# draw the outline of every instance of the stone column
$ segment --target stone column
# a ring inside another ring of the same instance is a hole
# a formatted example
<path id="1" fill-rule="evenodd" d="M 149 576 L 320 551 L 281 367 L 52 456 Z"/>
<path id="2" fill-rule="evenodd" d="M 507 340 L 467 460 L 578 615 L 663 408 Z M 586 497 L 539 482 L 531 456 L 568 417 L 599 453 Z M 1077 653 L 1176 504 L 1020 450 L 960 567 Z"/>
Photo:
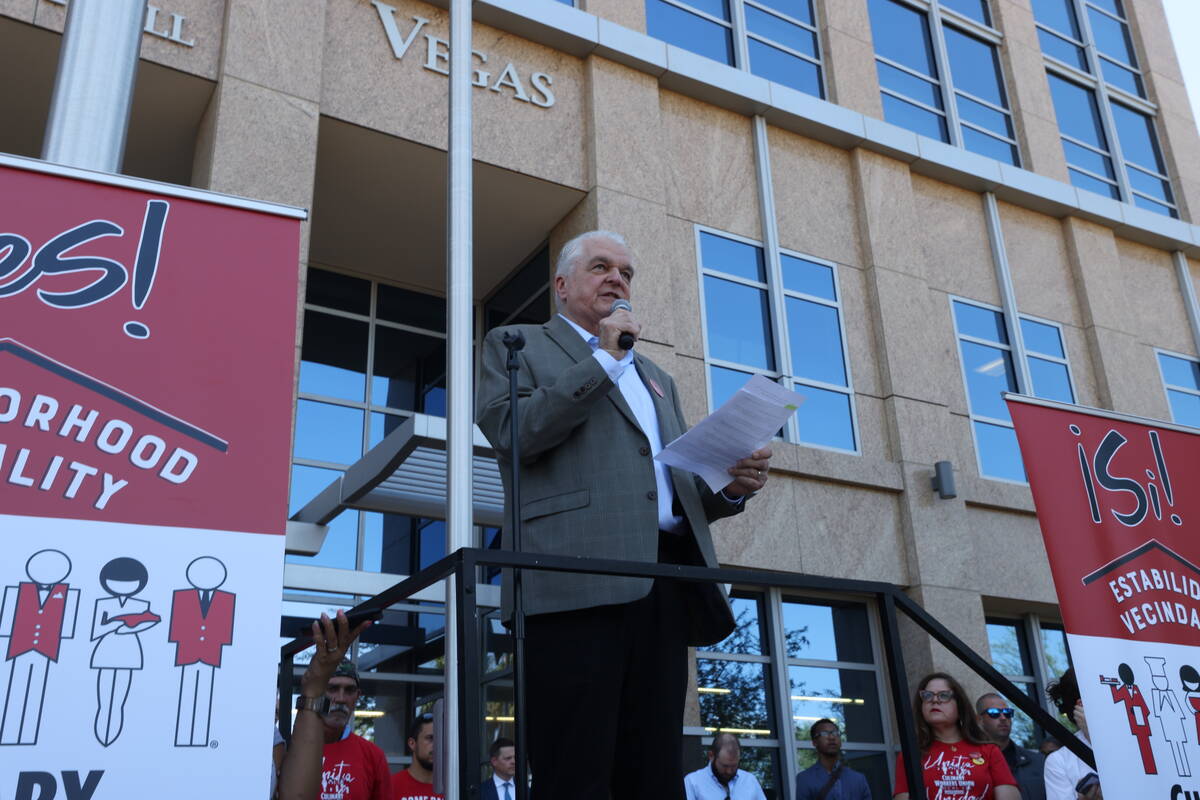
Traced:
<path id="1" fill-rule="evenodd" d="M 872 117 L 883 119 L 883 113 L 874 58 L 874 46 L 866 2 L 847 2 L 840 0 L 822 4 L 820 40 L 823 49 L 828 100 Z"/>
<path id="2" fill-rule="evenodd" d="M 277 0 L 250 0 L 228 3 L 216 90 L 201 123 L 193 169 L 193 183 L 200 188 L 308 208 L 312 208 L 318 131 L 326 0 L 304 0 L 300 3 L 288 3 Z M 299 272 L 298 310 L 304 296 L 310 222 L 302 224 Z M 297 359 L 301 332 L 297 327 Z"/>
<path id="3" fill-rule="evenodd" d="M 953 337 L 945 335 L 950 313 L 941 289 L 929 282 L 933 274 L 919 237 L 913 234 L 925 225 L 907 164 L 859 148 L 852 152 L 851 162 L 857 193 L 866 282 L 880 368 L 880 389 L 887 421 L 892 458 L 900 464 L 905 485 L 899 503 L 910 595 L 973 649 L 987 653 L 981 598 L 975 586 L 975 550 L 968 528 L 961 481 L 974 473 L 974 455 L 965 416 L 951 411 L 961 401 L 954 387 L 961 385 Z M 901 625 L 909 681 L 914 682 L 925 672 L 938 668 L 966 678 L 968 672 L 959 661 L 912 625 Z M 940 500 L 932 490 L 930 481 L 935 461 L 952 459 L 960 477 L 960 495 L 957 499 Z"/>
<path id="4" fill-rule="evenodd" d="M 1161 260 L 1161 275 L 1150 271 L 1130 276 L 1131 265 L 1122 263 L 1121 248 L 1111 229 L 1070 216 L 1062 222 L 1079 302 L 1082 321 L 1093 365 L 1098 399 L 1102 407 L 1159 419 L 1170 419 L 1159 371 L 1151 347 L 1155 345 L 1187 349 L 1190 341 L 1182 299 L 1178 292 L 1168 253 L 1153 250 Z M 1131 312 L 1143 298 L 1132 297 L 1130 293 L 1140 291 L 1157 300 L 1155 310 L 1158 320 L 1147 319 L 1141 314 Z M 1172 331 L 1157 335 L 1148 329 L 1165 322 Z M 1167 335 L 1178 334 L 1178 341 L 1157 340 L 1159 335 Z"/>
<path id="5" fill-rule="evenodd" d="M 1065 182 L 1068 176 L 1058 125 L 1032 11 L 1027 1 L 998 0 L 992 4 L 994 26 L 1004 33 L 1004 44 L 999 50 L 1010 107 L 1013 111 L 1023 168 Z"/>
<path id="6" fill-rule="evenodd" d="M 576 5 L 583 10 L 600 18 L 605 19 L 627 28 L 644 33 L 646 28 L 645 0 L 577 0 Z"/>

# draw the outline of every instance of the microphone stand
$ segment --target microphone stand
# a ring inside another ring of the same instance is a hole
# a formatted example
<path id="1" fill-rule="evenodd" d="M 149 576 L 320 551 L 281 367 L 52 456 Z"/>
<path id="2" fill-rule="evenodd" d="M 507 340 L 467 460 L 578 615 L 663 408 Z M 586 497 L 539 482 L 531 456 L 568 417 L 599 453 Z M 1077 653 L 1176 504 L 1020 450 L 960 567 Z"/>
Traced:
<path id="1" fill-rule="evenodd" d="M 514 680 L 514 712 L 516 764 L 516 800 L 528 798 L 529 789 L 527 756 L 525 677 L 525 617 L 523 603 L 522 570 L 515 567 L 512 571 L 513 592 Z M 519 352 L 525 347 L 525 338 L 519 330 L 503 333 L 503 343 L 507 350 L 506 368 L 509 374 L 510 404 L 510 450 L 512 463 L 509 526 L 513 552 L 522 553 L 520 505 L 520 471 L 521 467 L 519 441 L 518 389 Z"/>

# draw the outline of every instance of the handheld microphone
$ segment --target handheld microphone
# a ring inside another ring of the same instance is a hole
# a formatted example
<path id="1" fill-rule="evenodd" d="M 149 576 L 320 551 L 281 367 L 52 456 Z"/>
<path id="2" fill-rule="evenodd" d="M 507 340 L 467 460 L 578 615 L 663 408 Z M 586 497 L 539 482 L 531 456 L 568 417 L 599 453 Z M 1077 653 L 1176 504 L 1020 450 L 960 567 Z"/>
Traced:
<path id="1" fill-rule="evenodd" d="M 633 335 L 627 332 L 624 332 L 619 335 L 618 346 L 623 350 L 629 351 L 634 347 L 635 339 Z M 620 310 L 632 311 L 631 305 L 627 300 L 621 299 L 614 300 L 610 308 L 610 314 Z"/>

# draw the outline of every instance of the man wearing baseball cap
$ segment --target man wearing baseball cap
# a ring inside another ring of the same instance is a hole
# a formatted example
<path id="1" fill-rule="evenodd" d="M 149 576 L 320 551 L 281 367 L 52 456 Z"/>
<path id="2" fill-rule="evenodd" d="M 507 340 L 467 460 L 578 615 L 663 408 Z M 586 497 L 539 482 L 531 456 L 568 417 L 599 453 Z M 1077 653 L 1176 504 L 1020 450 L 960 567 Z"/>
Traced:
<path id="1" fill-rule="evenodd" d="M 353 733 L 351 723 L 360 692 L 357 669 L 352 662 L 342 660 L 347 648 L 362 628 L 350 631 L 344 614 L 339 612 L 333 621 L 325 615 L 312 628 L 317 650 L 301 682 L 292 746 L 285 760 L 280 786 L 280 800 L 392 800 L 390 774 L 384 752 L 376 745 Z M 314 794 L 317 740 L 323 736 L 319 784 Z"/>

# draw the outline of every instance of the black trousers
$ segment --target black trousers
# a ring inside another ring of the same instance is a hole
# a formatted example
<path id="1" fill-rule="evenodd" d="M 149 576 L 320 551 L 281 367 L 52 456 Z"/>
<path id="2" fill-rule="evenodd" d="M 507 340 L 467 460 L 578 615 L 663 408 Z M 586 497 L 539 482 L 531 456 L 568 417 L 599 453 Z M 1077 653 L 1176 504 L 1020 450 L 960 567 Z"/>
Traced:
<path id="1" fill-rule="evenodd" d="M 534 800 L 660 800 L 683 800 L 682 725 L 687 681 L 686 602 L 683 588 L 678 582 L 657 580 L 648 596 L 627 604 L 532 616 L 526 620 L 526 668 L 529 721 L 528 736 Z M 660 562 L 675 563 L 676 536 L 660 534 Z"/>

